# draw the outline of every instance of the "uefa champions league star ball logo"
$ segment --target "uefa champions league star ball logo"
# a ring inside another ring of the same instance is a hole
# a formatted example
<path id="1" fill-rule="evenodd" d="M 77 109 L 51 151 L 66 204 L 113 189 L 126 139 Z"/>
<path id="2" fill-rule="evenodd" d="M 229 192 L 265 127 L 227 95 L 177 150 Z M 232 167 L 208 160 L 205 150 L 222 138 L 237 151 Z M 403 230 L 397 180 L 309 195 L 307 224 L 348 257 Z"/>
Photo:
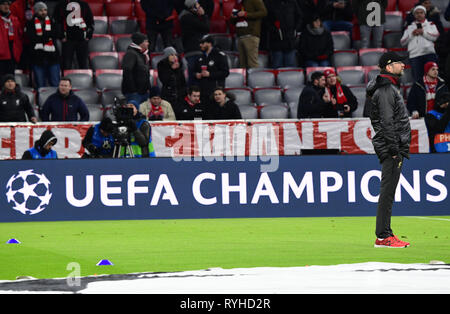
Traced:
<path id="1" fill-rule="evenodd" d="M 35 173 L 31 168 L 30 170 L 20 171 L 10 178 L 6 186 L 6 192 L 7 202 L 12 205 L 13 209 L 20 212 L 25 215 L 34 215 L 39 213 L 45 209 L 49 204 L 52 195 L 49 188 L 50 182 L 44 174 Z"/>

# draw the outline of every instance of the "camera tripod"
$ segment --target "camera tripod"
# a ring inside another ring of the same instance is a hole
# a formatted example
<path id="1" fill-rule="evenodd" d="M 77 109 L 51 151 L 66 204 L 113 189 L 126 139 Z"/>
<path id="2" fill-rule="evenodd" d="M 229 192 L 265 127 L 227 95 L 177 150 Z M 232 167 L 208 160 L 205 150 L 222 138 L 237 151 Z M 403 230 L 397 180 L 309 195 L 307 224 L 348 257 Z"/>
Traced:
<path id="1" fill-rule="evenodd" d="M 134 154 L 130 144 L 126 143 L 116 143 L 113 150 L 113 158 L 134 158 Z M 121 157 L 121 154 L 123 148 L 124 155 L 125 156 Z"/>

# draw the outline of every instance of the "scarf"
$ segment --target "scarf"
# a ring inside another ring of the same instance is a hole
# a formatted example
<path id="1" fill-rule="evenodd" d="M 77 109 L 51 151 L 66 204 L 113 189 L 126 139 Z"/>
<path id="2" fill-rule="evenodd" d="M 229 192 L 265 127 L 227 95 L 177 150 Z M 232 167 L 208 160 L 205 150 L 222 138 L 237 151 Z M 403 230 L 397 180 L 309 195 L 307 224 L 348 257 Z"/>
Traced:
<path id="1" fill-rule="evenodd" d="M 146 60 L 146 64 L 148 64 L 150 60 L 150 58 L 148 54 L 148 48 L 147 50 L 143 50 L 140 46 L 132 42 L 129 46 L 130 47 L 135 49 L 142 53 L 145 56 Z"/>
<path id="2" fill-rule="evenodd" d="M 9 41 L 13 41 L 14 39 L 14 27 L 11 18 L 10 19 L 11 14 L 9 13 L 5 16 L 2 15 L 1 17 L 4 22 L 5 26 L 5 29 L 7 29 L 8 35 L 8 39 Z"/>
<path id="3" fill-rule="evenodd" d="M 189 98 L 187 95 L 184 100 L 185 100 L 188 105 L 193 108 L 195 105 Z"/>
<path id="4" fill-rule="evenodd" d="M 43 50 L 47 52 L 55 52 L 56 50 L 54 45 L 52 39 L 49 39 L 45 44 L 39 43 L 36 44 L 34 48 L 36 50 Z M 36 35 L 39 36 L 43 36 L 42 24 L 39 18 L 35 17 L 34 21 L 35 25 Z M 50 18 L 46 15 L 45 22 L 45 31 L 50 33 L 51 29 L 51 23 Z"/>
<path id="5" fill-rule="evenodd" d="M 337 105 L 343 105 L 347 103 L 347 99 L 343 91 L 341 84 L 338 82 L 337 81 L 335 86 L 336 88 L 336 103 L 335 108 L 336 106 Z M 326 87 L 327 91 L 327 92 L 331 97 L 332 93 L 330 87 Z"/>
<path id="6" fill-rule="evenodd" d="M 152 103 L 151 106 L 152 109 L 149 114 L 148 118 L 153 120 L 154 119 L 163 118 L 164 116 L 164 112 L 162 106 L 154 106 Z"/>
<path id="7" fill-rule="evenodd" d="M 436 78 L 434 81 L 428 80 L 426 74 L 423 78 L 424 83 L 426 92 L 426 101 L 427 103 L 426 112 L 428 112 L 434 109 L 435 101 L 436 89 L 438 81 Z"/>

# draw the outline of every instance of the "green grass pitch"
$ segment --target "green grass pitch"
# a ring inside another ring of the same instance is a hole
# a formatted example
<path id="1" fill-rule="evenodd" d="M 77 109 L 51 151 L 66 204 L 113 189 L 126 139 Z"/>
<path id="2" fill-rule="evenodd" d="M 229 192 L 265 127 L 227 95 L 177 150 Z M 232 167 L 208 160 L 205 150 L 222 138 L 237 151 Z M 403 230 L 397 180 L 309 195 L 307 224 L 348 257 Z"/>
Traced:
<path id="1" fill-rule="evenodd" d="M 404 249 L 373 248 L 375 217 L 341 217 L 337 218 L 278 218 L 232 219 L 166 220 L 49 222 L 0 223 L 0 280 L 14 280 L 18 276 L 31 276 L 37 278 L 65 278 L 73 271 L 66 268 L 69 263 L 75 262 L 80 265 L 81 277 L 97 274 L 119 274 L 141 272 L 155 272 L 197 270 L 215 267 L 228 268 L 267 267 L 289 267 L 311 265 L 330 265 L 367 262 L 422 263 L 438 260 L 450 263 L 450 217 L 432 217 L 425 219 L 414 217 L 392 217 L 392 227 L 400 238 L 411 242 L 411 247 Z M 95 266 L 102 259 L 109 259 L 115 266 Z M 17 238 L 21 244 L 5 244 L 11 238 Z"/>

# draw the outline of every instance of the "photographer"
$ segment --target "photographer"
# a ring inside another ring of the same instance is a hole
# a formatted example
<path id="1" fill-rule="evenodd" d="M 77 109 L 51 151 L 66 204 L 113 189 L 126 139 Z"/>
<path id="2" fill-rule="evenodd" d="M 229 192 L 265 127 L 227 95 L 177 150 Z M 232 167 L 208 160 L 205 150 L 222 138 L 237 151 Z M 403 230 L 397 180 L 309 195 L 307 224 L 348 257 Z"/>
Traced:
<path id="1" fill-rule="evenodd" d="M 42 134 L 40 138 L 35 142 L 34 146 L 29 149 L 25 151 L 22 157 L 23 160 L 29 160 L 50 159 L 58 159 L 57 151 L 53 150 L 53 146 L 57 144 L 57 139 L 51 130 L 45 130 Z"/>
<path id="2" fill-rule="evenodd" d="M 85 137 L 82 142 L 83 147 L 88 151 L 83 154 L 82 158 L 111 158 L 113 150 L 114 144 L 114 138 L 111 136 L 114 130 L 114 126 L 112 120 L 108 117 L 103 119 L 100 123 L 90 127 L 87 132 Z"/>
<path id="3" fill-rule="evenodd" d="M 136 105 L 133 101 L 126 102 L 124 99 L 119 100 L 120 106 L 115 111 L 116 121 L 113 135 L 115 142 L 115 146 L 119 145 L 120 147 L 119 157 L 136 157 L 138 158 L 155 157 L 155 154 L 151 137 L 151 130 L 150 125 L 144 116 L 137 110 Z M 131 149 L 133 156 L 130 156 L 126 148 L 128 145 Z"/>
<path id="4" fill-rule="evenodd" d="M 425 116 L 425 120 L 428 132 L 430 143 L 430 152 L 450 152 L 450 111 L 449 107 L 450 97 L 450 93 L 446 92 L 436 99 L 434 110 L 429 111 Z"/>

